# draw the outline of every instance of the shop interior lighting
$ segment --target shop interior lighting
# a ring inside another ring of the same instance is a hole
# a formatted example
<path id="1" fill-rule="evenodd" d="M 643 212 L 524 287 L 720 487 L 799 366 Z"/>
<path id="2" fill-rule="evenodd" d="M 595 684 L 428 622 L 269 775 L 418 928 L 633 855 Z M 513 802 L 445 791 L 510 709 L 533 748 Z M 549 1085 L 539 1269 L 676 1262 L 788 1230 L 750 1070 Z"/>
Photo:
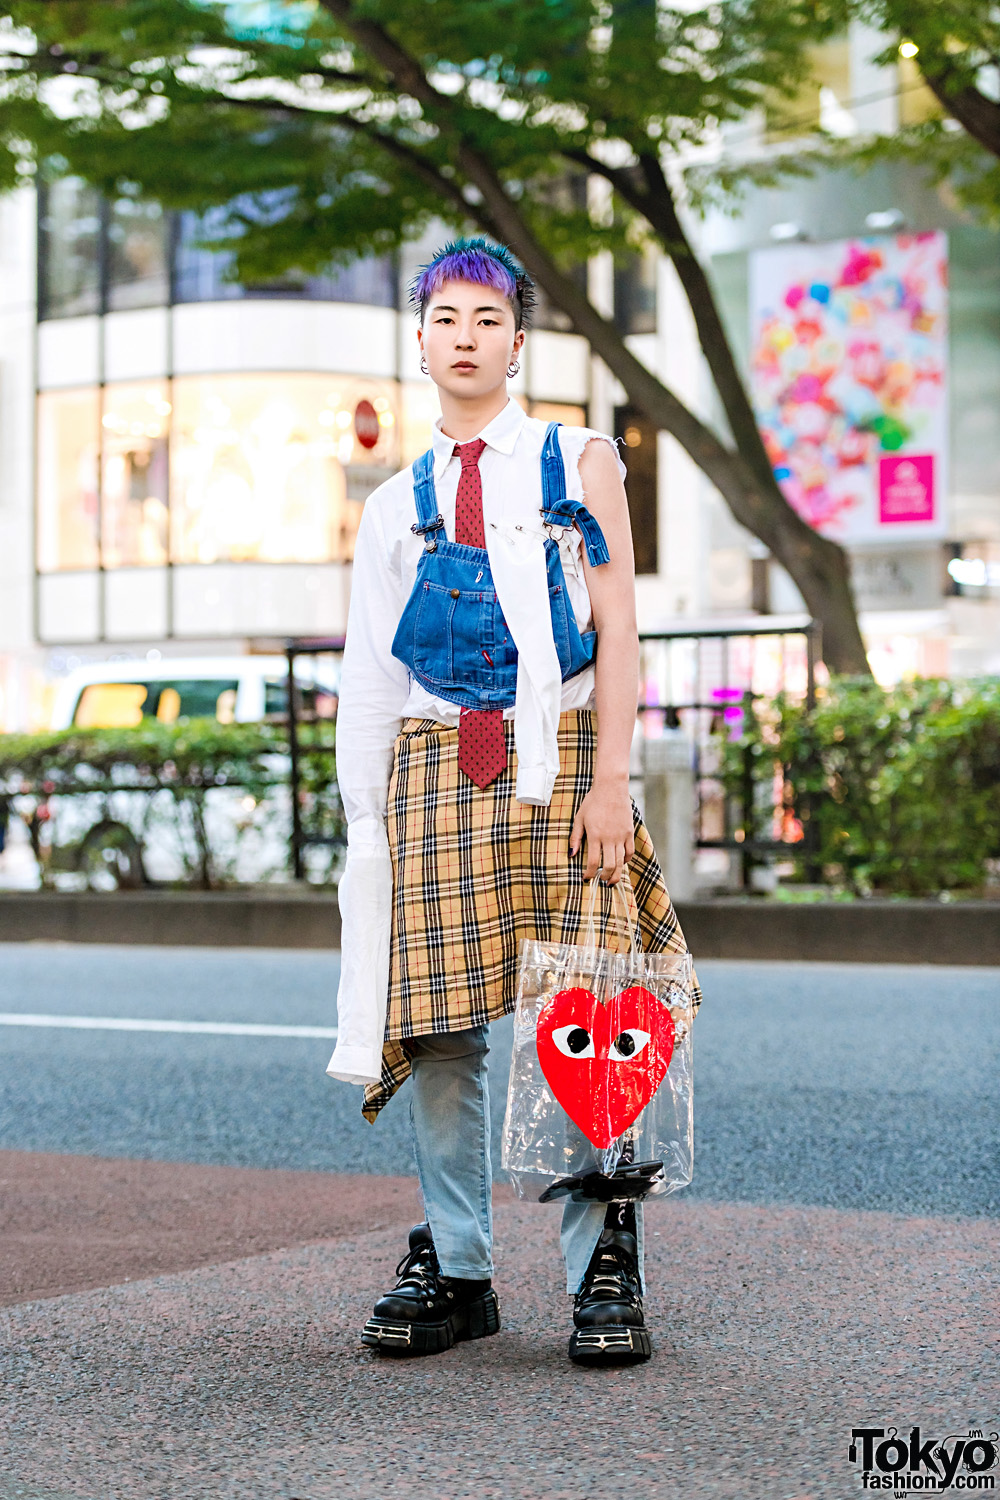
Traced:
<path id="1" fill-rule="evenodd" d="M 781 243 L 807 240 L 808 236 L 802 226 L 792 221 L 782 221 L 771 226 L 769 233 L 772 240 Z"/>
<path id="2" fill-rule="evenodd" d="M 1000 563 L 989 561 L 982 558 L 967 558 L 955 557 L 948 562 L 947 571 L 957 585 L 965 587 L 1000 587 Z"/>
<path id="3" fill-rule="evenodd" d="M 873 211 L 867 214 L 864 221 L 866 228 L 876 232 L 896 232 L 904 228 L 906 223 L 905 215 L 898 209 L 892 208 L 884 210 Z"/>

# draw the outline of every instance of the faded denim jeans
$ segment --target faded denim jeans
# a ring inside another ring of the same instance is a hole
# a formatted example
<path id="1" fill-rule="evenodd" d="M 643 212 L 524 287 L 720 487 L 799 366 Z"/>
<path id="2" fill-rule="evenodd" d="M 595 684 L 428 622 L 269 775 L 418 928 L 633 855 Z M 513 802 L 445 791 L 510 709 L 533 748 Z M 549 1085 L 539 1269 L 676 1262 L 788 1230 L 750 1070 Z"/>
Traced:
<path id="1" fill-rule="evenodd" d="M 418 1172 L 425 1209 L 443 1275 L 477 1280 L 493 1276 L 492 1177 L 490 1146 L 490 1105 L 487 1087 L 488 1025 L 412 1039 L 411 1117 L 414 1127 Z M 560 1240 L 570 1294 L 578 1291 L 605 1221 L 605 1204 L 564 1202 Z M 642 1204 L 636 1204 L 640 1277 L 643 1270 Z M 538 1214 L 554 1211 L 546 1205 L 538 1205 Z"/>

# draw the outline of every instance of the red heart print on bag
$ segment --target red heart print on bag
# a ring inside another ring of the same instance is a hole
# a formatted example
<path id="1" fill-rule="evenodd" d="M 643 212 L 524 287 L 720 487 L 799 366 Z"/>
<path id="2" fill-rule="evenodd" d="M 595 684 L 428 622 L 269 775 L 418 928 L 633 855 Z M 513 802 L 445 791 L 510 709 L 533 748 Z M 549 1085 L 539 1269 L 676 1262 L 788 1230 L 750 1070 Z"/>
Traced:
<path id="1" fill-rule="evenodd" d="M 540 1066 L 553 1095 L 572 1120 L 594 1145 L 604 1150 L 632 1124 L 658 1088 L 667 1072 L 674 1048 L 675 1028 L 671 1012 L 642 986 L 630 986 L 602 1005 L 588 989 L 574 988 L 556 993 L 542 1008 L 537 1022 L 536 1043 Z"/>

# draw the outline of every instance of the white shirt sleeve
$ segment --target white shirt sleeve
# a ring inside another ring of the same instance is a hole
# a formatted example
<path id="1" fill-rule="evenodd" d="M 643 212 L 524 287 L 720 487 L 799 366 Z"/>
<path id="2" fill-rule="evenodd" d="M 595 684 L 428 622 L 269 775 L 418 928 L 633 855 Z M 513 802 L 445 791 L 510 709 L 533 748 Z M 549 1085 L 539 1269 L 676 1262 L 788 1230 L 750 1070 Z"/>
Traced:
<path id="1" fill-rule="evenodd" d="M 338 782 L 347 821 L 353 834 L 360 834 L 369 820 L 384 827 L 394 741 L 399 730 L 411 680 L 406 666 L 391 655 L 391 645 L 406 602 L 401 578 L 393 572 L 377 507 L 369 500 L 363 511 L 356 542 L 337 720 L 336 749 Z"/>
<path id="2" fill-rule="evenodd" d="M 376 505 L 367 502 L 357 536 L 337 720 L 336 753 L 338 782 L 348 824 L 348 854 L 338 893 L 342 921 L 341 970 L 337 1000 L 339 1040 L 326 1071 L 333 1077 L 359 1084 L 376 1083 L 380 1077 L 389 977 L 389 955 L 392 912 L 393 872 L 386 828 L 387 796 L 395 741 L 409 689 L 409 672 L 391 653 L 390 647 L 405 603 L 402 581 L 393 571 Z"/>

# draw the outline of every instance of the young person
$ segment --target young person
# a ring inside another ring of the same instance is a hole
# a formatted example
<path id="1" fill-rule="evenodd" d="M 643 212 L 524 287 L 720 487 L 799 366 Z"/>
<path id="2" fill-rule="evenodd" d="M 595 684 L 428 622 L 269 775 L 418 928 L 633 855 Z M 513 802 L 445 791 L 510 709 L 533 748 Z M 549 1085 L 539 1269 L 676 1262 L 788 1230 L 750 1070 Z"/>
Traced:
<path id="1" fill-rule="evenodd" d="M 612 439 L 584 428 L 548 428 L 508 396 L 506 381 L 517 372 L 532 304 L 532 281 L 504 248 L 479 237 L 445 245 L 412 284 L 423 367 L 437 385 L 442 410 L 427 455 L 376 489 L 365 505 L 357 539 L 338 717 L 337 762 L 350 846 L 339 892 L 343 923 L 338 1042 L 328 1072 L 366 1086 L 364 1112 L 371 1121 L 409 1075 L 418 1172 L 427 1221 L 412 1230 L 395 1287 L 379 1300 L 361 1338 L 383 1352 L 431 1353 L 500 1328 L 493 1276 L 489 1099 L 486 1086 L 489 1023 L 514 1009 L 520 939 L 583 941 L 584 883 L 600 878 L 599 943 L 622 950 L 628 941 L 611 919 L 613 885 L 621 883 L 646 951 L 684 950 L 684 942 L 647 833 L 629 796 L 629 757 L 638 697 L 638 650 L 632 545 L 622 466 Z M 569 1356 L 581 1362 L 641 1360 L 651 1353 L 642 1310 L 642 1223 L 632 1206 L 565 1203 L 560 1241 L 575 1305 Z"/>

